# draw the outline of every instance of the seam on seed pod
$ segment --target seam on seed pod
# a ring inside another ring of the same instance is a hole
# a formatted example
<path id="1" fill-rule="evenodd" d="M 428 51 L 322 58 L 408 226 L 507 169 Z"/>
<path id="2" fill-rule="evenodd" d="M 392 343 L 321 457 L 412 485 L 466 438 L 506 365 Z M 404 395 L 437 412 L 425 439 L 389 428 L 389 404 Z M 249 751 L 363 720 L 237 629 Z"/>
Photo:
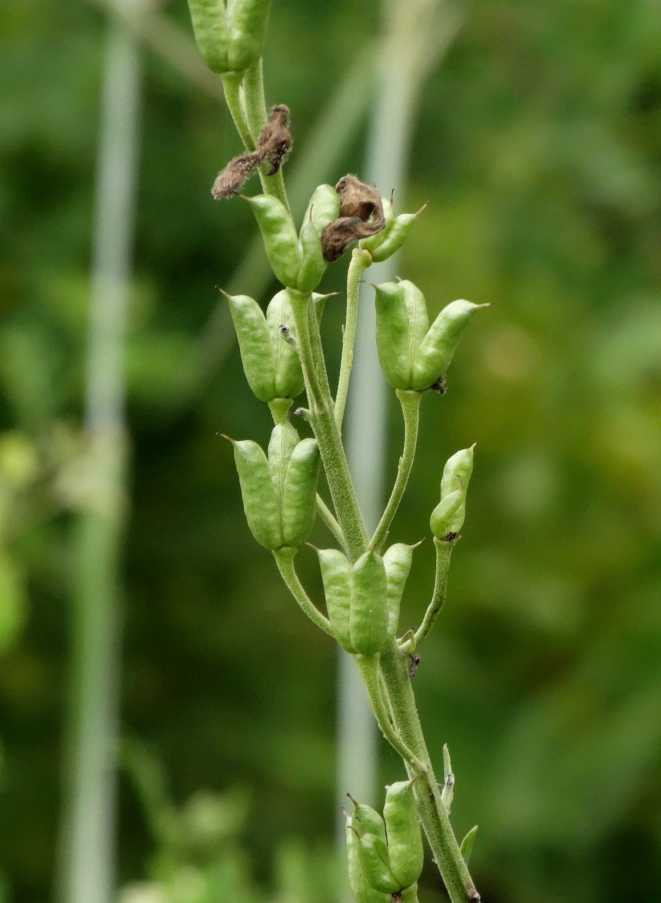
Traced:
<path id="1" fill-rule="evenodd" d="M 290 110 L 285 104 L 278 104 L 271 108 L 266 126 L 262 130 L 259 136 L 256 149 L 250 152 L 245 152 L 232 159 L 218 175 L 211 189 L 212 196 L 217 200 L 229 197 L 238 191 L 261 163 L 268 162 L 271 167 L 266 175 L 271 176 L 277 173 L 289 154 L 292 146 L 292 140 L 289 130 Z"/>

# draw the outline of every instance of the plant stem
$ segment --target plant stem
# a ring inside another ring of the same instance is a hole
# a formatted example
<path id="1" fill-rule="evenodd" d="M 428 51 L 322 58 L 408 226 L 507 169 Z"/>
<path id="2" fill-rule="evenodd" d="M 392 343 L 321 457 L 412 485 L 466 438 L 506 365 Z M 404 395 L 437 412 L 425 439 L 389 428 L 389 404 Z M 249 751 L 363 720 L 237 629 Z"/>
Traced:
<path id="1" fill-rule="evenodd" d="M 284 581 L 295 599 L 303 611 L 313 622 L 330 636 L 336 638 L 328 619 L 317 609 L 309 598 L 296 573 L 294 562 L 294 558 L 298 551 L 297 547 L 285 546 L 272 552 Z"/>
<path id="2" fill-rule="evenodd" d="M 267 122 L 267 111 L 264 90 L 262 62 L 261 58 L 246 71 L 243 81 L 243 91 L 246 121 L 251 135 L 254 147 L 261 131 Z M 291 214 L 286 192 L 281 168 L 272 176 L 267 175 L 271 164 L 259 164 L 259 173 L 264 193 L 277 197 Z"/>
<path id="3" fill-rule="evenodd" d="M 354 248 L 347 278 L 346 317 L 343 340 L 339 380 L 335 404 L 335 420 L 339 431 L 341 435 L 352 367 L 358 318 L 360 281 L 364 272 L 371 264 L 372 260 L 371 255 L 366 249 Z"/>
<path id="4" fill-rule="evenodd" d="M 439 540 L 434 537 L 434 543 L 436 550 L 436 561 L 435 582 L 431 601 L 420 626 L 414 635 L 415 647 L 425 638 L 432 628 L 443 606 L 446 597 L 448 574 L 452 552 L 457 540 Z"/>
<path id="5" fill-rule="evenodd" d="M 380 664 L 393 716 L 394 725 L 402 741 L 424 765 L 424 779 L 414 782 L 414 791 L 418 812 L 434 856 L 452 903 L 476 903 L 480 900 L 462 856 L 443 803 L 422 732 L 405 657 L 397 647 L 396 642 L 391 642 L 381 654 Z M 415 777 L 415 772 L 407 762 L 408 777 Z"/>
<path id="6" fill-rule="evenodd" d="M 333 514 L 328 507 L 321 496 L 317 493 L 317 511 L 327 527 L 342 549 L 346 550 L 346 542 L 340 526 Z"/>
<path id="7" fill-rule="evenodd" d="M 419 424 L 419 412 L 422 393 L 410 390 L 403 390 L 397 389 L 396 393 L 402 408 L 405 429 L 403 453 L 399 460 L 397 476 L 389 501 L 370 543 L 370 548 L 379 552 L 387 537 L 390 527 L 403 497 L 414 462 Z"/>
<path id="8" fill-rule="evenodd" d="M 406 765 L 418 773 L 425 771 L 425 766 L 408 747 L 399 735 L 392 723 L 382 692 L 379 668 L 379 654 L 372 656 L 357 655 L 355 658 L 366 688 L 371 709 L 385 738 L 404 760 Z"/>
<path id="9" fill-rule="evenodd" d="M 344 450 L 333 414 L 333 404 L 326 383 L 320 381 L 317 364 L 323 357 L 318 329 L 318 323 L 313 310 L 310 316 L 311 295 L 288 289 L 296 330 L 299 351 L 310 411 L 310 421 L 317 440 L 338 521 L 346 541 L 346 550 L 351 562 L 355 561 L 367 549 L 368 537 L 357 503 Z"/>
<path id="10" fill-rule="evenodd" d="M 227 106 L 237 130 L 246 150 L 251 151 L 255 150 L 255 144 L 248 126 L 241 103 L 240 89 L 242 78 L 242 73 L 229 72 L 221 76 Z"/>

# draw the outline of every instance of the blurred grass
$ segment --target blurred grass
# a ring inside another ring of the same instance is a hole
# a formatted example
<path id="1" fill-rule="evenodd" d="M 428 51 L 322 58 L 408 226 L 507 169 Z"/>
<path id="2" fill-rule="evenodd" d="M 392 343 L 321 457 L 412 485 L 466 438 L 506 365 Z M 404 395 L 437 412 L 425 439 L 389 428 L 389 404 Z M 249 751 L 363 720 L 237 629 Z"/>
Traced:
<path id="1" fill-rule="evenodd" d="M 452 816 L 459 832 L 481 825 L 471 863 L 485 901 L 548 903 L 656 901 L 661 890 L 661 608 L 661 337 L 660 304 L 661 19 L 653 3 L 544 0 L 534 4 L 469 1 L 463 30 L 442 69 L 427 86 L 415 142 L 408 210 L 430 201 L 402 260 L 401 273 L 421 285 L 433 310 L 458 296 L 496 304 L 473 324 L 452 366 L 448 396 L 424 399 L 419 460 L 391 539 L 413 541 L 425 535 L 444 459 L 458 448 L 478 442 L 464 538 L 454 556 L 447 609 L 425 648 L 416 683 L 426 730 L 438 762 L 448 741 L 458 782 Z M 259 881 L 269 880 L 273 851 L 284 836 L 330 842 L 333 828 L 334 648 L 303 619 L 279 583 L 270 557 L 254 544 L 244 522 L 230 452 L 214 433 L 266 438 L 270 420 L 246 387 L 235 351 L 193 409 L 172 422 L 167 412 L 178 363 L 198 334 L 254 229 L 249 212 L 237 201 L 213 205 L 208 190 L 216 171 L 238 147 L 225 111 L 155 58 L 148 56 L 130 361 L 133 514 L 127 548 L 123 716 L 126 727 L 159 751 L 178 805 L 204 786 L 223 793 L 236 785 L 251 787 L 252 805 L 244 841 Z M 76 432 L 81 413 L 82 366 L 102 29 L 100 13 L 79 1 L 33 0 L 0 9 L 0 429 L 24 434 L 41 463 L 30 516 L 16 518 L 8 546 L 28 589 L 27 622 L 0 666 L 0 735 L 4 747 L 0 816 L 0 864 L 17 903 L 36 903 L 49 897 L 58 794 L 70 544 L 67 492 L 75 491 Z M 321 4 L 275 2 L 266 66 L 270 101 L 286 101 L 293 109 L 295 140 L 302 143 L 319 109 L 376 29 L 377 2 Z M 125 782 L 120 811 L 121 878 L 142 879 L 154 845 L 133 787 Z M 401 626 L 415 624 L 431 589 L 432 557 L 426 542 L 416 554 Z M 330 302 L 323 327 L 336 361 L 341 307 Z M 359 135 L 336 174 L 360 169 L 362 139 Z M 303 573 L 317 599 L 320 589 L 313 556 L 301 553 Z M 389 465 L 393 477 L 402 433 L 393 408 Z M 396 757 L 383 749 L 383 782 L 400 774 Z M 341 289 L 345 262 L 327 275 L 327 290 Z M 185 4 L 176 0 L 166 11 L 187 26 Z M 424 873 L 428 894 L 439 893 L 433 868 Z"/>

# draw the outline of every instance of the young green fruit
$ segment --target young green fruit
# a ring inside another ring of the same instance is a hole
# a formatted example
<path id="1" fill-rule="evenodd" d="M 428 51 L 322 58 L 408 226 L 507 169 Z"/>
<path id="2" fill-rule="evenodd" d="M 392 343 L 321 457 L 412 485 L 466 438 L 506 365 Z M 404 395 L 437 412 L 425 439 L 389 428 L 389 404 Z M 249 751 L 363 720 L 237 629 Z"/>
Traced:
<path id="1" fill-rule="evenodd" d="M 379 653 L 388 639 L 387 577 L 383 557 L 373 552 L 364 553 L 352 566 L 343 553 L 336 550 L 318 550 L 319 559 L 329 619 L 339 643 L 348 653 L 369 656 Z"/>
<path id="2" fill-rule="evenodd" d="M 236 331 L 245 374 L 251 389 L 260 400 L 270 402 L 276 398 L 291 398 L 301 393 L 304 386 L 300 361 L 293 345 L 282 338 L 280 327 L 287 324 L 289 333 L 295 337 L 291 308 L 286 291 L 281 291 L 275 295 L 269 304 L 265 315 L 256 301 L 246 295 L 228 296 L 230 311 Z"/>
<path id="3" fill-rule="evenodd" d="M 485 305 L 476 305 L 464 300 L 455 301 L 444 308 L 430 327 L 425 297 L 411 281 L 404 280 L 400 282 L 390 282 L 376 286 L 377 347 L 381 367 L 388 382 L 395 388 L 423 391 L 431 387 L 447 371 L 461 336 L 474 312 Z"/>
<path id="4" fill-rule="evenodd" d="M 250 203 L 262 235 L 267 256 L 276 277 L 284 286 L 297 289 L 297 280 L 302 261 L 298 238 L 288 211 L 280 200 L 270 195 L 261 194 L 251 198 L 244 198 Z"/>
<path id="5" fill-rule="evenodd" d="M 400 604 L 406 582 L 411 568 L 413 551 L 411 546 L 403 543 L 398 543 L 389 547 L 384 554 L 383 559 L 387 581 L 387 604 L 388 620 L 387 635 L 388 639 L 393 639 L 396 635 L 399 619 Z"/>
<path id="6" fill-rule="evenodd" d="M 223 0 L 189 0 L 189 7 L 196 42 L 201 55 L 205 63 L 210 70 L 218 74 L 222 74 L 229 71 L 228 54 L 230 37 Z"/>
<path id="7" fill-rule="evenodd" d="M 402 887 L 407 887 L 418 881 L 424 864 L 424 851 L 411 780 L 390 785 L 387 789 L 384 810 L 384 817 L 388 841 L 388 852 L 391 871 Z"/>
<path id="8" fill-rule="evenodd" d="M 273 427 L 267 457 L 259 445 L 251 440 L 233 442 L 235 459 L 241 487 L 244 508 L 250 529 L 259 543 L 270 551 L 285 546 L 295 546 L 306 538 L 313 526 L 316 514 L 316 490 L 320 465 L 320 460 L 316 439 L 300 439 L 292 425 L 287 422 Z"/>
<path id="9" fill-rule="evenodd" d="M 360 855 L 360 842 L 358 832 L 361 828 L 360 823 L 352 816 L 347 816 L 345 834 L 348 863 L 349 883 L 356 903 L 391 903 L 391 896 L 376 890 L 366 881 L 362 866 Z"/>
<path id="10" fill-rule="evenodd" d="M 228 51 L 228 66 L 231 71 L 241 72 L 247 69 L 262 56 L 265 43 L 270 10 L 271 0 L 228 0 L 227 6 L 230 31 L 230 41 Z"/>
<path id="11" fill-rule="evenodd" d="M 446 463 L 441 481 L 441 501 L 431 514 L 430 525 L 435 538 L 439 540 L 456 535 L 464 524 L 466 510 L 466 500 L 468 485 L 472 474 L 474 457 L 474 446 L 457 452 Z"/>

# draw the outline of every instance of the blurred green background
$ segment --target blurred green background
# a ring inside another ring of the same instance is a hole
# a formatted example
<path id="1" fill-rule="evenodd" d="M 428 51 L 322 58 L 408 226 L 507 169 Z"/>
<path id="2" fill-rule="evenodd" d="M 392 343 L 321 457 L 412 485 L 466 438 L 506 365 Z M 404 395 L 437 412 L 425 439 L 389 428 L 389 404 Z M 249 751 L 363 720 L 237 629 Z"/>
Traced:
<path id="1" fill-rule="evenodd" d="M 446 58 L 424 88 L 414 143 L 406 210 L 430 203 L 405 250 L 399 271 L 422 287 L 433 313 L 456 296 L 495 305 L 474 321 L 452 365 L 448 396 L 425 398 L 418 462 L 391 539 L 414 542 L 426 534 L 444 460 L 459 447 L 478 442 L 464 538 L 454 555 L 447 609 L 426 645 L 415 685 L 427 738 L 437 764 L 448 741 L 457 778 L 453 819 L 459 835 L 480 824 L 471 868 L 486 903 L 656 902 L 661 895 L 661 44 L 661 8 L 652 0 L 464 0 L 465 21 Z M 143 120 L 128 366 L 132 512 L 125 545 L 122 731 L 126 738 L 119 807 L 119 883 L 163 876 L 172 861 L 211 864 L 233 900 L 330 901 L 334 819 L 335 647 L 299 611 L 281 584 L 271 557 L 252 540 L 243 516 L 230 447 L 215 434 L 267 439 L 270 417 L 246 386 L 235 346 L 188 406 L 175 405 L 184 361 L 256 230 L 247 204 L 212 202 L 208 187 L 239 143 L 226 110 L 148 51 L 144 55 Z M 0 864 L 11 903 L 51 900 L 62 762 L 62 727 L 70 636 L 71 488 L 80 442 L 91 225 L 104 16 L 82 0 L 26 0 L 0 7 L 0 743 Z M 266 59 L 267 100 L 289 104 L 299 148 L 321 107 L 378 27 L 378 0 L 275 0 Z M 405 628 L 419 620 L 432 584 L 433 548 L 426 542 L 417 553 L 401 622 Z M 323 329 L 334 368 L 338 359 L 342 299 L 329 303 Z M 331 179 L 363 166 L 364 129 Z M 402 434 L 394 405 L 388 471 L 394 477 Z M 301 552 L 301 573 L 319 599 L 315 555 Z M 423 873 L 424 901 L 444 899 L 432 865 Z M 401 775 L 401 764 L 383 744 L 381 783 Z M 172 0 L 165 12 L 189 31 L 185 0 Z M 324 285 L 341 289 L 347 259 L 332 267 Z"/>

